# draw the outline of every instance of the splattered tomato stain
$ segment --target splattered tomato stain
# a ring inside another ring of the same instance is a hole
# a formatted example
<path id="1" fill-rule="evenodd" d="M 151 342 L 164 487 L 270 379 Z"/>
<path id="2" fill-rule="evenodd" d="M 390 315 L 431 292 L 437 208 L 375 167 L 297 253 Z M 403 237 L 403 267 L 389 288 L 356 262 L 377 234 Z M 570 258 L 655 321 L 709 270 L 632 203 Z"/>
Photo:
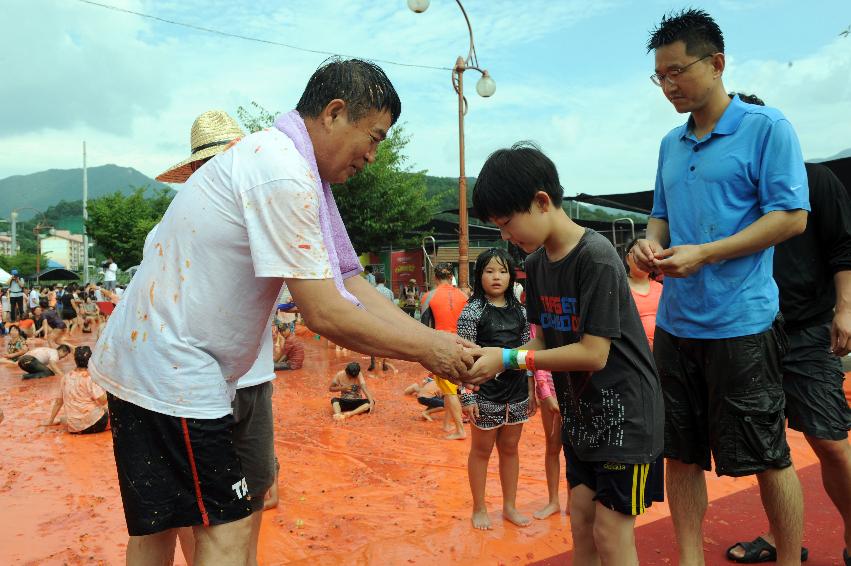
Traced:
<path id="1" fill-rule="evenodd" d="M 185 265 L 188 269 L 190 266 L 190 260 L 186 259 L 188 260 L 185 260 Z"/>
<path id="2" fill-rule="evenodd" d="M 179 295 L 178 293 L 174 293 L 173 297 L 173 301 L 176 303 L 177 303 Z"/>
<path id="3" fill-rule="evenodd" d="M 161 244 L 159 243 L 158 242 L 155 246 L 158 250 L 158 254 L 159 256 L 163 256 L 163 248 Z"/>
<path id="4" fill-rule="evenodd" d="M 144 343 L 147 339 L 147 332 L 144 332 L 143 335 L 143 341 Z"/>
<path id="5" fill-rule="evenodd" d="M 133 330 L 130 335 L 131 341 L 135 342 L 138 336 L 138 331 L 134 330 Z"/>
<path id="6" fill-rule="evenodd" d="M 150 287 L 149 293 L 149 297 L 151 305 L 153 306 L 154 300 L 154 291 L 156 283 L 156 281 L 153 281 Z"/>
<path id="7" fill-rule="evenodd" d="M 261 146 L 257 146 L 254 151 L 256 153 L 257 153 L 261 150 Z"/>
<path id="8" fill-rule="evenodd" d="M 298 247 L 302 249 L 311 249 L 311 245 L 309 244 L 300 244 Z"/>

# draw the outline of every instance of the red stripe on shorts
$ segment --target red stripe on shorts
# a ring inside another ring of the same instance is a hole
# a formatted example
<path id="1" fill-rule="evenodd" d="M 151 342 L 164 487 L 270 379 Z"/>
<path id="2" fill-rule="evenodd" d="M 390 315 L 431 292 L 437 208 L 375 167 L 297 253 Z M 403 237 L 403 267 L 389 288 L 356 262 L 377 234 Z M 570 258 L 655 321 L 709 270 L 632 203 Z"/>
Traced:
<path id="1" fill-rule="evenodd" d="M 196 496 L 196 498 L 201 515 L 203 526 L 210 526 L 208 515 L 204 505 L 193 452 L 191 444 L 187 422 L 185 418 L 181 418 L 181 422 L 184 435 L 184 439 L 187 451 L 190 468 L 192 473 Z"/>

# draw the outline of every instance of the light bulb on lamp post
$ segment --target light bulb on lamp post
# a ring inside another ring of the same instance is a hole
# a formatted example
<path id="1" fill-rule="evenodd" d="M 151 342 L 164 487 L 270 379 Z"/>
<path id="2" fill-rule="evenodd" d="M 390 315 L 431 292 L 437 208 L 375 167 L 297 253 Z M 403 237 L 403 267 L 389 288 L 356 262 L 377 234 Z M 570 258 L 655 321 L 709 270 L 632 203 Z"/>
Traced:
<path id="1" fill-rule="evenodd" d="M 465 160 L 464 122 L 467 106 L 463 91 L 463 72 L 472 69 L 478 71 L 482 75 L 476 86 L 476 90 L 479 95 L 486 98 L 495 94 L 496 86 L 495 82 L 486 69 L 480 68 L 477 58 L 470 21 L 460 0 L 456 0 L 468 27 L 469 37 L 469 47 L 466 59 L 459 56 L 452 70 L 452 84 L 458 96 L 459 150 L 459 230 L 458 259 L 459 269 L 458 284 L 460 288 L 469 287 L 469 263 L 468 259 L 469 241 L 466 187 Z M 416 13 L 421 13 L 427 10 L 430 4 L 429 0 L 408 0 L 408 7 Z"/>
<path id="2" fill-rule="evenodd" d="M 430 4 L 430 0 L 408 0 L 407 2 L 409 9 L 416 13 L 421 13 L 425 12 L 428 8 Z"/>

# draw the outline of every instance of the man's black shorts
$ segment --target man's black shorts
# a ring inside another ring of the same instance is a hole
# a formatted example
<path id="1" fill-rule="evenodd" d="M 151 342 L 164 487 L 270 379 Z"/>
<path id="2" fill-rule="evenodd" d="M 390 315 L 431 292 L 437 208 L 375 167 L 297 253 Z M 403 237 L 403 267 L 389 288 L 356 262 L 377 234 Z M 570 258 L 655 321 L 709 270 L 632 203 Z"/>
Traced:
<path id="1" fill-rule="evenodd" d="M 788 349 L 788 341 L 780 318 L 764 333 L 721 339 L 678 338 L 657 327 L 654 342 L 654 355 L 659 373 L 665 401 L 665 457 L 711 470 L 711 455 L 715 460 L 717 475 L 741 476 L 750 475 L 770 469 L 781 469 L 791 465 L 790 452 L 785 435 L 785 420 L 781 360 Z"/>
<path id="2" fill-rule="evenodd" d="M 789 427 L 813 437 L 825 440 L 845 440 L 851 427 L 851 411 L 844 392 L 844 374 L 840 359 L 830 352 L 830 340 L 831 322 L 789 333 L 790 350 L 783 359 L 784 380 L 783 384 L 786 397 L 786 411 Z"/>
<path id="3" fill-rule="evenodd" d="M 108 394 L 108 402 L 117 471 L 128 531 L 131 536 L 147 535 L 178 527 L 199 525 L 208 526 L 232 522 L 251 515 L 252 511 L 247 494 L 247 485 L 232 439 L 233 418 L 230 414 L 218 419 L 197 419 L 174 417 L 147 410 Z"/>
<path id="4" fill-rule="evenodd" d="M 664 502 L 664 461 L 661 455 L 653 462 L 642 464 L 628 464 L 613 462 L 583 462 L 568 443 L 564 443 L 563 447 L 567 464 L 566 475 L 569 486 L 573 488 L 583 484 L 595 493 L 594 500 L 608 508 L 626 515 L 637 516 L 643 514 L 655 501 Z"/>

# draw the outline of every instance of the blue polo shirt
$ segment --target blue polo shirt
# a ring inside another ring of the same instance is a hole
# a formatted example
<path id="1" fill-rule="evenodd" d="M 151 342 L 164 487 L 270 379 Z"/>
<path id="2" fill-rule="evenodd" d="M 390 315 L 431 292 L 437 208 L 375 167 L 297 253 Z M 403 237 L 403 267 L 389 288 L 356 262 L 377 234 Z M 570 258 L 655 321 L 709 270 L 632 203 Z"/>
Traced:
<path id="1" fill-rule="evenodd" d="M 652 216 L 668 221 L 671 246 L 708 243 L 735 235 L 770 211 L 809 210 L 807 177 L 800 145 L 792 126 L 778 110 L 744 103 L 735 96 L 709 136 L 698 141 L 691 131 L 691 120 L 668 133 L 661 142 Z M 657 325 L 676 337 L 718 339 L 759 333 L 768 329 L 779 310 L 778 289 L 772 277 L 773 247 L 757 253 L 704 266 L 695 274 L 686 278 L 666 278 L 657 316 Z"/>

